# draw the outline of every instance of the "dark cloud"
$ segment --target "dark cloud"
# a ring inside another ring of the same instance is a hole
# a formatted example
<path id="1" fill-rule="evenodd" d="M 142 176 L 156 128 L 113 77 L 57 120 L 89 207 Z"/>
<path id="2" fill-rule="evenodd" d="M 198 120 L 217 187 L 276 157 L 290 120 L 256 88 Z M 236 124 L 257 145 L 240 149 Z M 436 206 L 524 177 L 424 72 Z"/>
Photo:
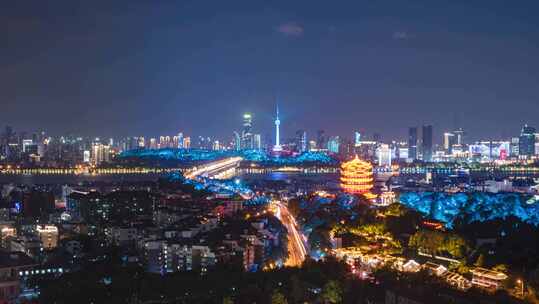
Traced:
<path id="1" fill-rule="evenodd" d="M 394 38 L 392 39 L 401 40 L 405 40 L 410 39 L 415 37 L 414 35 L 409 33 L 410 32 L 404 31 L 395 31 L 392 36 Z"/>
<path id="2" fill-rule="evenodd" d="M 303 35 L 304 33 L 304 28 L 296 23 L 294 22 L 290 22 L 279 25 L 277 28 L 277 31 L 289 37 L 299 37 Z"/>

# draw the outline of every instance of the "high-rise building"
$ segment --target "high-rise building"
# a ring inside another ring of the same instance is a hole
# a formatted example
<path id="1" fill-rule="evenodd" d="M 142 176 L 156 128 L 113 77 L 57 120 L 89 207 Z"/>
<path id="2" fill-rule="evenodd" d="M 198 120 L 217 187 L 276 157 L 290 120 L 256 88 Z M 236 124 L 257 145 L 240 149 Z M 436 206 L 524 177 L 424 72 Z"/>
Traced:
<path id="1" fill-rule="evenodd" d="M 22 152 L 24 153 L 28 153 L 29 147 L 33 145 L 34 144 L 32 139 L 23 139 L 22 142 Z"/>
<path id="2" fill-rule="evenodd" d="M 531 127 L 526 124 L 522 129 L 519 138 L 519 156 L 524 157 L 530 157 L 535 155 L 535 137 L 536 129 L 532 127 Z"/>
<path id="3" fill-rule="evenodd" d="M 157 142 L 155 138 L 150 138 L 149 148 L 152 149 L 157 149 Z"/>
<path id="4" fill-rule="evenodd" d="M 423 125 L 422 130 L 422 160 L 428 162 L 432 161 L 433 149 L 433 139 L 432 126 L 430 125 Z"/>
<path id="5" fill-rule="evenodd" d="M 325 131 L 323 130 L 318 130 L 317 133 L 317 137 L 316 142 L 319 150 L 320 149 L 325 149 L 327 146 L 327 141 L 325 135 Z"/>
<path id="6" fill-rule="evenodd" d="M 234 149 L 237 151 L 241 150 L 242 146 L 241 141 L 241 137 L 239 133 L 235 131 L 233 132 L 234 136 Z"/>
<path id="7" fill-rule="evenodd" d="M 12 127 L 8 126 L 6 126 L 4 133 L 3 132 L 0 144 L 2 146 L 6 146 L 10 143 L 11 143 L 14 137 L 15 137 L 15 133 L 13 131 Z"/>
<path id="8" fill-rule="evenodd" d="M 399 159 L 400 159 L 404 160 L 409 159 L 409 148 L 407 147 L 399 147 L 397 151 L 398 155 L 397 155 Z"/>
<path id="9" fill-rule="evenodd" d="M 410 129 L 409 127 L 408 138 L 408 158 L 413 160 L 417 159 L 417 153 L 418 135 L 418 131 L 417 127 L 411 127 Z"/>
<path id="10" fill-rule="evenodd" d="M 178 143 L 177 148 L 184 148 L 183 144 L 184 136 L 183 138 L 183 133 L 181 132 L 179 132 L 177 136 L 178 138 Z"/>
<path id="11" fill-rule="evenodd" d="M 450 132 L 446 132 L 445 134 L 444 132 L 444 140 L 443 145 L 444 143 L 444 149 L 447 154 L 452 154 L 452 149 L 455 144 L 457 144 L 457 139 L 454 133 Z"/>
<path id="12" fill-rule="evenodd" d="M 261 150 L 262 149 L 261 134 L 253 134 L 253 148 L 259 150 Z"/>
<path id="13" fill-rule="evenodd" d="M 479 161 L 491 161 L 499 159 L 504 160 L 509 153 L 510 147 L 510 141 L 480 141 L 473 144 L 468 145 L 468 150 L 472 158 L 473 158 Z"/>
<path id="14" fill-rule="evenodd" d="M 219 140 L 215 140 L 213 143 L 212 150 L 217 151 L 221 149 L 221 146 Z"/>
<path id="15" fill-rule="evenodd" d="M 359 146 L 361 143 L 361 133 L 356 131 L 354 134 L 354 144 L 355 146 Z"/>
<path id="16" fill-rule="evenodd" d="M 138 137 L 138 147 L 140 148 L 144 148 L 145 146 L 145 139 L 142 135 L 141 137 Z"/>
<path id="17" fill-rule="evenodd" d="M 83 153 L 83 162 L 86 163 L 90 163 L 91 159 L 91 152 L 88 150 L 84 150 Z"/>
<path id="18" fill-rule="evenodd" d="M 302 153 L 303 152 L 307 151 L 307 135 L 306 131 L 302 130 L 298 130 L 297 132 L 296 130 L 296 147 L 297 151 Z"/>
<path id="19" fill-rule="evenodd" d="M 243 116 L 243 126 L 241 136 L 242 144 L 242 148 L 245 149 L 253 149 L 253 144 L 252 123 L 252 115 L 249 113 L 245 113 Z"/>
<path id="20" fill-rule="evenodd" d="M 332 136 L 334 137 L 330 137 L 328 141 L 327 146 L 328 151 L 336 154 L 339 153 L 340 140 L 339 136 Z"/>
<path id="21" fill-rule="evenodd" d="M 387 144 L 380 144 L 377 150 L 378 165 L 381 166 L 391 167 L 392 155 L 392 151 L 391 147 Z"/>
<path id="22" fill-rule="evenodd" d="M 317 145 L 315 140 L 310 140 L 309 143 L 309 148 L 307 148 L 311 151 L 315 150 L 317 149 Z"/>
<path id="23" fill-rule="evenodd" d="M 352 140 L 348 138 L 340 138 L 339 143 L 339 149 L 338 147 L 339 153 L 339 157 L 344 158 L 348 158 L 351 156 L 356 155 L 356 148 Z"/>
<path id="24" fill-rule="evenodd" d="M 511 137 L 510 150 L 510 156 L 513 157 L 518 157 L 519 153 L 519 137 L 513 137 L 512 139 Z"/>
<path id="25" fill-rule="evenodd" d="M 126 139 L 126 145 L 125 150 L 130 150 L 138 148 L 138 138 L 136 137 L 130 137 Z"/>
<path id="26" fill-rule="evenodd" d="M 13 159 L 15 155 L 14 146 L 13 146 L 15 139 L 15 134 L 11 126 L 6 126 L 5 130 L 2 136 L 0 144 L 1 151 L 0 152 L 0 156 L 3 156 L 9 159 Z"/>
<path id="27" fill-rule="evenodd" d="M 190 149 L 191 145 L 191 138 L 187 136 L 188 137 L 184 137 L 183 142 L 183 148 L 186 149 Z"/>
<path id="28" fill-rule="evenodd" d="M 466 135 L 465 131 L 461 128 L 458 129 L 452 132 L 454 134 L 455 138 L 455 144 L 457 145 L 461 145 L 461 146 L 466 144 Z"/>
<path id="29" fill-rule="evenodd" d="M 110 152 L 110 146 L 106 145 L 104 145 L 101 143 L 94 143 L 92 147 L 91 160 L 94 165 L 98 165 L 104 162 L 109 162 L 111 153 Z"/>
<path id="30" fill-rule="evenodd" d="M 242 132 L 243 134 L 247 134 L 251 133 L 252 125 L 252 115 L 249 113 L 245 113 L 243 117 L 243 127 Z"/>

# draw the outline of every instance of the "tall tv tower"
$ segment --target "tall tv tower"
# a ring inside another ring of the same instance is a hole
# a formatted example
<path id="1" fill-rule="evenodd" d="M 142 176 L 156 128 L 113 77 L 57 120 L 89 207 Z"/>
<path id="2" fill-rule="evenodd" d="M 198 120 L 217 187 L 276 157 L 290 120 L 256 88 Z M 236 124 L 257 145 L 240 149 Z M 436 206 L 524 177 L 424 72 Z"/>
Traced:
<path id="1" fill-rule="evenodd" d="M 276 118 L 274 123 L 275 123 L 276 132 L 275 135 L 275 144 L 273 148 L 273 151 L 278 152 L 282 151 L 282 148 L 280 144 L 280 128 L 279 109 L 277 104 L 276 106 Z"/>

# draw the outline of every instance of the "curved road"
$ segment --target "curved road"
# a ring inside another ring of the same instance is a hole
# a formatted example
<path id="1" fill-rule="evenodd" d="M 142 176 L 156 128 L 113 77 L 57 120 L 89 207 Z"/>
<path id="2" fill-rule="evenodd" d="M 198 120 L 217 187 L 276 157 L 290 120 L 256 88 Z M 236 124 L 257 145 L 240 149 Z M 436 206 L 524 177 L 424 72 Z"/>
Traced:
<path id="1" fill-rule="evenodd" d="M 288 230 L 288 258 L 284 265 L 289 266 L 301 266 L 307 255 L 305 240 L 306 242 L 305 237 L 299 232 L 297 223 L 293 215 L 289 211 L 287 207 L 281 202 L 275 202 L 274 204 L 276 208 L 275 216 L 276 216 Z"/>

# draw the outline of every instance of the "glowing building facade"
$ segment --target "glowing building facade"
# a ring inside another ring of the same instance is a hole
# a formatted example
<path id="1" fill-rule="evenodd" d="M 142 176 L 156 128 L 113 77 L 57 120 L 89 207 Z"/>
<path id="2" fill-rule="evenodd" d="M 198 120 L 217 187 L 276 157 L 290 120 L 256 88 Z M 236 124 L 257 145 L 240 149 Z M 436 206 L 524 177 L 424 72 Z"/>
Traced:
<path id="1" fill-rule="evenodd" d="M 339 153 L 340 141 L 340 140 L 339 136 L 332 136 L 334 137 L 330 137 L 327 144 L 327 150 L 332 153 L 336 154 Z"/>
<path id="2" fill-rule="evenodd" d="M 418 131 L 417 127 L 412 127 L 410 128 L 409 128 L 408 149 L 408 158 L 412 161 L 416 159 L 417 159 L 417 155 L 418 135 Z"/>
<path id="3" fill-rule="evenodd" d="M 360 159 L 356 156 L 352 161 L 344 162 L 341 166 L 341 187 L 345 192 L 353 194 L 359 194 L 363 195 L 369 199 L 375 198 L 375 195 L 371 193 L 372 188 L 374 183 L 373 174 L 373 169 L 372 165 L 368 162 L 364 161 Z"/>
<path id="4" fill-rule="evenodd" d="M 243 127 L 241 135 L 241 145 L 242 149 L 253 149 L 254 146 L 252 130 L 252 115 L 249 113 L 245 113 L 243 117 Z"/>
<path id="5" fill-rule="evenodd" d="M 111 155 L 110 146 L 101 144 L 102 143 L 94 143 L 92 146 L 91 154 L 91 158 L 92 164 L 97 165 L 98 165 L 104 162 L 109 162 L 111 159 Z"/>
<path id="6" fill-rule="evenodd" d="M 392 158 L 392 154 L 393 150 L 391 149 L 390 145 L 386 144 L 380 144 L 376 152 L 378 160 L 378 165 L 382 167 L 389 167 L 391 166 Z"/>
<path id="7" fill-rule="evenodd" d="M 524 157 L 522 158 L 530 157 L 534 155 L 535 155 L 535 137 L 536 129 L 532 127 L 531 127 L 526 124 L 522 129 L 521 132 L 519 139 L 519 156 Z"/>
<path id="8" fill-rule="evenodd" d="M 47 250 L 56 248 L 58 244 L 58 229 L 56 226 L 52 225 L 37 225 L 36 230 L 42 243 L 42 247 Z"/>

